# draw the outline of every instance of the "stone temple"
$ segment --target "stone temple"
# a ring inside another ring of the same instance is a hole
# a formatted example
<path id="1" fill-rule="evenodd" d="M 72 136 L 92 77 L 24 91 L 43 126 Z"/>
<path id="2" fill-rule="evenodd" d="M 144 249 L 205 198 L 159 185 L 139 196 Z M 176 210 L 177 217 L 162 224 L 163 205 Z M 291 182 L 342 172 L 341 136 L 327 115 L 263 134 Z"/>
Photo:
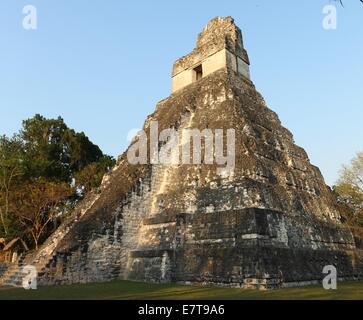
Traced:
<path id="1" fill-rule="evenodd" d="M 206 129 L 235 129 L 235 166 L 233 174 L 217 174 L 217 164 L 193 164 L 167 165 L 152 163 L 135 165 L 130 163 L 125 152 L 111 173 L 104 177 L 101 187 L 90 193 L 60 227 L 46 242 L 39 251 L 26 257 L 22 263 L 35 265 L 38 270 L 38 283 L 43 285 L 99 282 L 120 279 L 150 282 L 169 282 L 211 284 L 235 287 L 270 288 L 316 283 L 324 278 L 323 269 L 325 265 L 335 265 L 340 279 L 353 279 L 360 276 L 362 267 L 354 237 L 342 221 L 334 196 L 325 183 L 319 169 L 311 164 L 305 151 L 294 143 L 292 134 L 282 126 L 277 115 L 270 110 L 250 79 L 249 59 L 243 44 L 242 34 L 232 18 L 218 17 L 210 21 L 199 35 L 195 50 L 175 62 L 172 73 L 172 95 L 157 104 L 155 112 L 147 118 L 143 129 L 148 134 L 152 121 L 158 121 L 159 130 L 170 128 L 180 131 L 189 128 Z M 17 280 L 17 268 L 9 268 L 2 276 L 2 284 Z M 166 144 L 160 142 L 157 150 L 162 151 Z"/>

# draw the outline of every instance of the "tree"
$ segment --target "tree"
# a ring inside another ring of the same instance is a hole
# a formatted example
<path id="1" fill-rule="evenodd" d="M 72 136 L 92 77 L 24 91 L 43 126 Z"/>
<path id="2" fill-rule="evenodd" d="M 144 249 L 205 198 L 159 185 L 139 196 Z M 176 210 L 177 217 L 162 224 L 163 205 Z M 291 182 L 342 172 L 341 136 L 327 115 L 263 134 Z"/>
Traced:
<path id="1" fill-rule="evenodd" d="M 109 156 L 103 156 L 98 162 L 94 162 L 88 165 L 78 172 L 75 176 L 75 185 L 78 192 L 83 195 L 92 189 L 99 187 L 102 181 L 104 174 L 110 171 L 115 164 L 115 160 Z"/>
<path id="2" fill-rule="evenodd" d="M 344 7 L 343 2 L 343 0 L 335 0 L 333 1 L 337 1 L 335 2 L 339 1 L 342 6 Z M 362 3 L 363 3 L 363 0 L 358 0 Z"/>
<path id="3" fill-rule="evenodd" d="M 27 172 L 30 178 L 36 178 L 43 177 L 51 179 L 56 179 L 70 183 L 76 173 L 91 163 L 96 162 L 104 156 L 99 147 L 91 142 L 83 132 L 77 133 L 72 129 L 68 128 L 61 117 L 54 119 L 47 119 L 38 114 L 33 117 L 33 118 L 23 121 L 23 128 L 20 132 L 20 136 L 23 141 L 26 155 L 25 161 L 27 168 Z"/>
<path id="4" fill-rule="evenodd" d="M 15 220 L 18 225 L 22 227 L 23 233 L 23 237 L 27 238 L 29 242 L 33 243 L 37 250 L 40 242 L 40 241 L 48 235 L 47 231 L 50 224 L 57 216 L 62 213 L 64 203 L 73 193 L 73 191 L 67 183 L 50 181 L 43 179 L 33 181 L 23 184 L 20 189 L 13 193 L 13 206 L 12 210 L 15 216 Z"/>
<path id="5" fill-rule="evenodd" d="M 104 154 L 97 145 L 93 144 L 83 132 L 79 133 L 68 127 L 62 118 L 52 119 L 47 119 L 40 115 L 35 115 L 34 117 L 23 121 L 23 126 L 19 133 L 12 138 L 0 135 L 0 238 L 4 238 L 6 242 L 19 238 L 26 241 L 30 246 L 38 248 L 39 244 L 53 231 L 51 222 L 57 221 L 73 209 L 79 199 L 91 189 L 99 186 L 105 173 L 109 171 L 116 162 L 113 158 Z"/>
<path id="6" fill-rule="evenodd" d="M 363 152 L 359 152 L 352 160 L 349 166 L 343 166 L 340 176 L 336 186 L 334 188 L 338 195 L 338 199 L 342 202 L 349 206 L 353 211 L 354 216 L 358 223 L 363 227 Z"/>
<path id="7" fill-rule="evenodd" d="M 0 139 L 0 222 L 1 226 L 0 235 L 6 237 L 10 236 L 13 230 L 11 230 L 10 203 L 10 198 L 15 186 L 19 184 L 24 172 L 22 159 L 23 151 L 23 145 L 20 139 L 16 136 L 10 139 L 5 136 L 1 136 Z"/>

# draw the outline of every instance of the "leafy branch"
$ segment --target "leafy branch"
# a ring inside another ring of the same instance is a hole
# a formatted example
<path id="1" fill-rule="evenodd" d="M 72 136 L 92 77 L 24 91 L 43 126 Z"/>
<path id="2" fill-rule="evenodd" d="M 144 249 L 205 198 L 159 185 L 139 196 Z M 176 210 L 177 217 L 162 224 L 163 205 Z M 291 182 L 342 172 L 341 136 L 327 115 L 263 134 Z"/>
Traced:
<path id="1" fill-rule="evenodd" d="M 343 0 L 333 0 L 335 1 L 339 1 L 342 7 L 344 7 Z M 363 4 L 363 0 L 359 0 L 362 4 Z"/>

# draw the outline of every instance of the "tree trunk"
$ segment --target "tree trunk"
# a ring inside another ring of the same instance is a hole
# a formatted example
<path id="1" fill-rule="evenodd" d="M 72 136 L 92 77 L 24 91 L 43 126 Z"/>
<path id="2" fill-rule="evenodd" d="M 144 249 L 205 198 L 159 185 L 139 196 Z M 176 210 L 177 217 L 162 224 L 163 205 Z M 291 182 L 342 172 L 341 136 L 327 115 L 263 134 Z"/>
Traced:
<path id="1" fill-rule="evenodd" d="M 6 225 L 4 216 L 3 211 L 3 209 L 2 211 L 0 207 L 0 217 L 2 225 L 5 235 L 9 234 L 8 233 L 8 231 Z"/>

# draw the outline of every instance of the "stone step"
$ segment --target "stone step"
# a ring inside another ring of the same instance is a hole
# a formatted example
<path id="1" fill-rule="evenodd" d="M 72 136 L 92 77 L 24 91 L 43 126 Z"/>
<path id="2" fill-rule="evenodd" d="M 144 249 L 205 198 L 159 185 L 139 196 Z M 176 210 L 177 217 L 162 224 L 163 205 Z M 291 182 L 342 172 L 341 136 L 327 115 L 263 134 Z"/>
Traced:
<path id="1" fill-rule="evenodd" d="M 21 265 L 17 267 L 12 267 L 10 271 L 9 269 L 9 273 L 2 277 L 2 279 L 0 281 L 0 286 L 7 286 L 18 287 L 22 287 L 23 281 L 23 279 L 25 275 L 22 271 L 23 271 L 23 267 L 27 266 L 25 265 Z"/>

